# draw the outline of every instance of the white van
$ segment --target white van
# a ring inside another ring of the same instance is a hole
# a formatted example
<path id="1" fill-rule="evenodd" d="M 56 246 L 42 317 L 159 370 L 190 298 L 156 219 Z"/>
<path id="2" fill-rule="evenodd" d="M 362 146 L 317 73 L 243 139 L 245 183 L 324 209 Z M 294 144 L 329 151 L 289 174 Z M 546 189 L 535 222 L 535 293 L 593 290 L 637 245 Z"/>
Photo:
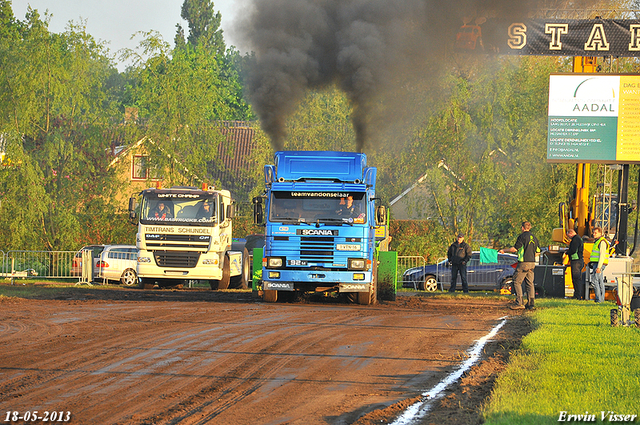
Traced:
<path id="1" fill-rule="evenodd" d="M 118 280 L 125 285 L 133 285 L 138 283 L 136 269 L 138 253 L 138 249 L 134 246 L 130 245 L 109 245 L 104 248 L 96 265 L 96 273 L 94 277 L 100 279 L 105 283 L 110 280 Z"/>

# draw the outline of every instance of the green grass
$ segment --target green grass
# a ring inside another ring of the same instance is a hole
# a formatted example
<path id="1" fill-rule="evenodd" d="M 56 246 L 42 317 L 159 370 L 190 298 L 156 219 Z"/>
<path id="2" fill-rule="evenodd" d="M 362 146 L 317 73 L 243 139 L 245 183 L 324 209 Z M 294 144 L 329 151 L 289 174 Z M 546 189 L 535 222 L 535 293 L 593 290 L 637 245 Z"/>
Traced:
<path id="1" fill-rule="evenodd" d="M 523 339 L 521 348 L 511 356 L 508 367 L 498 378 L 491 398 L 483 412 L 487 424 L 558 424 L 560 412 L 564 411 L 568 414 L 595 414 L 597 422 L 601 422 L 601 412 L 613 411 L 617 414 L 640 414 L 638 399 L 640 392 L 640 330 L 635 326 L 614 328 L 610 326 L 610 309 L 615 308 L 613 303 L 596 304 L 592 302 L 568 300 L 542 300 L 535 300 L 538 308 L 533 317 L 536 329 Z M 635 422 L 640 422 L 637 416 Z"/>
<path id="2" fill-rule="evenodd" d="M 71 285 L 51 284 L 42 284 L 34 285 L 33 282 L 17 282 L 13 285 L 7 284 L 0 284 L 0 297 L 15 298 L 40 298 L 46 295 L 51 296 L 55 294 L 59 294 L 66 293 L 75 288 Z"/>

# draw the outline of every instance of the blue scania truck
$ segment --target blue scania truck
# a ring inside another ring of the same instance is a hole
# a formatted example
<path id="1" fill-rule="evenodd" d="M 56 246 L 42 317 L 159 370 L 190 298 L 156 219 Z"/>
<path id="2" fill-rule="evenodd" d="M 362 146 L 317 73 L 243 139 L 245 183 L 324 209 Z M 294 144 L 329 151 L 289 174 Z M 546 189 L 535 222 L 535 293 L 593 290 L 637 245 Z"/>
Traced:
<path id="1" fill-rule="evenodd" d="M 265 195 L 254 199 L 254 216 L 256 223 L 265 225 L 265 243 L 262 266 L 262 298 L 268 302 L 274 302 L 281 298 L 292 298 L 298 292 L 335 292 L 343 294 L 350 300 L 362 304 L 374 304 L 377 300 L 377 276 L 376 227 L 386 224 L 386 210 L 384 206 L 376 206 L 375 189 L 377 168 L 367 166 L 366 154 L 360 153 L 321 151 L 277 151 L 274 156 L 274 164 L 265 165 Z"/>

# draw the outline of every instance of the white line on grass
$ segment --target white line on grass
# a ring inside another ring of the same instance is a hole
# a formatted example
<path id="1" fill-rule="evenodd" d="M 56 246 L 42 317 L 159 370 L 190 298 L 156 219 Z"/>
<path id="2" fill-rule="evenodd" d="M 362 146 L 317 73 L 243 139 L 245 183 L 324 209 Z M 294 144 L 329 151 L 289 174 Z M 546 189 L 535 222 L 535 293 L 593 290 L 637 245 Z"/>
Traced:
<path id="1" fill-rule="evenodd" d="M 457 370 L 452 373 L 430 390 L 421 394 L 423 398 L 421 401 L 415 403 L 407 408 L 404 413 L 393 422 L 392 425 L 409 425 L 424 417 L 429 410 L 434 401 L 442 397 L 445 389 L 450 385 L 456 381 L 479 360 L 482 349 L 487 342 L 496 335 L 499 330 L 507 321 L 507 316 L 499 318 L 503 321 L 497 325 L 486 335 L 477 341 L 475 345 L 468 351 L 469 357 Z"/>

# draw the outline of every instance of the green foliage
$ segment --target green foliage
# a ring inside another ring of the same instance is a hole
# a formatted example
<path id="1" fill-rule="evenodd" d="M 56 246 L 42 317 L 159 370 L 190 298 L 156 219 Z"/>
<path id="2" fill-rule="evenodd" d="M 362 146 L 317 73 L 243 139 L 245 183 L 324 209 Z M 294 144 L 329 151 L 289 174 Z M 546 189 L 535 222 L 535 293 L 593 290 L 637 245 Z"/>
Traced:
<path id="1" fill-rule="evenodd" d="M 419 195 L 410 200 L 409 208 L 414 215 L 434 218 L 440 221 L 445 234 L 452 235 L 460 231 L 466 232 L 469 241 L 496 247 L 510 245 L 519 231 L 519 222 L 530 220 L 542 244 L 550 239 L 551 229 L 557 226 L 557 205 L 569 192 L 573 166 L 546 164 L 546 128 L 549 73 L 557 71 L 564 65 L 554 58 L 492 59 L 491 63 L 476 63 L 468 69 L 455 68 L 443 77 L 439 85 L 443 93 L 448 93 L 446 100 L 439 104 L 439 108 L 422 123 L 414 126 L 414 135 L 403 150 L 378 155 L 383 196 L 392 197 L 384 190 L 393 185 L 397 194 L 423 175 Z"/>
<path id="2" fill-rule="evenodd" d="M 426 258 L 427 263 L 434 263 L 446 254 L 447 248 L 450 243 L 448 235 L 444 234 L 443 228 L 433 221 L 425 220 L 420 221 L 416 220 L 391 220 L 389 224 L 389 233 L 391 237 L 390 250 L 397 251 L 399 256 L 422 256 Z"/>
<path id="3" fill-rule="evenodd" d="M 214 12 L 214 3 L 209 0 L 184 0 L 181 11 L 181 17 L 188 22 L 189 29 L 188 44 L 191 46 L 203 46 L 218 54 L 224 54 L 226 50 L 221 29 L 220 28 L 222 18 L 220 12 Z M 179 27 L 179 31 L 183 29 Z"/>
<path id="4" fill-rule="evenodd" d="M 322 150 L 355 151 L 355 134 L 351 122 L 352 109 L 344 93 L 340 91 L 334 86 L 321 91 L 310 91 L 300 103 L 294 114 L 290 117 L 287 123 L 287 135 L 286 145 L 288 150 Z"/>
<path id="5" fill-rule="evenodd" d="M 106 153 L 110 147 L 109 131 L 118 115 L 116 102 L 107 87 L 114 70 L 106 48 L 91 37 L 84 26 L 70 23 L 64 34 L 51 34 L 37 12 L 29 9 L 25 22 L 16 24 L 17 37 L 0 39 L 0 61 L 3 65 L 0 75 L 0 84 L 4 89 L 0 95 L 0 133 L 4 134 L 9 165 L 0 170 L 0 189 L 3 193 L 0 233 L 0 247 L 58 250 L 73 249 L 84 243 L 80 216 L 90 200 L 101 197 L 110 205 L 114 201 L 103 188 L 110 187 L 111 176 L 107 170 L 108 160 Z"/>

